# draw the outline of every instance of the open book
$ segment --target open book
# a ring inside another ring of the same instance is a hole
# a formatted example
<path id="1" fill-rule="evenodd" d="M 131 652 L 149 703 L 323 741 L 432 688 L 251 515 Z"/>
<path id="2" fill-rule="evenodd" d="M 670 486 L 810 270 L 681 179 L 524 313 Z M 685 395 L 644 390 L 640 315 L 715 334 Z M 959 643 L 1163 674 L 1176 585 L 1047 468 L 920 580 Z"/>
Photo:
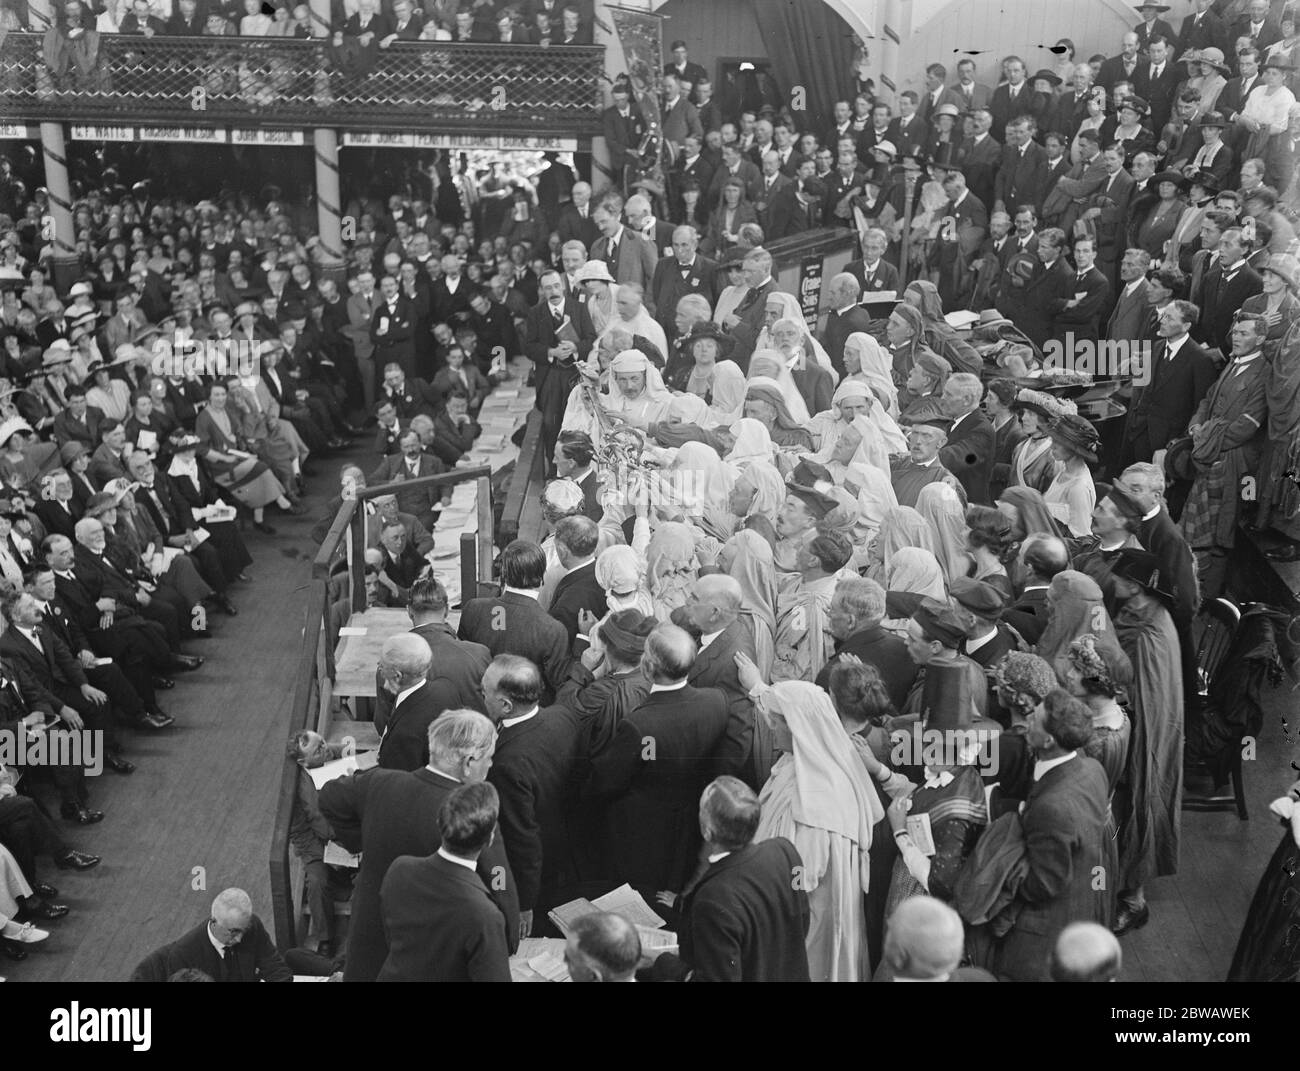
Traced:
<path id="1" fill-rule="evenodd" d="M 566 937 L 577 920 L 586 915 L 598 912 L 616 913 L 640 929 L 657 930 L 665 925 L 665 920 L 655 913 L 640 894 L 627 883 L 593 901 L 582 898 L 575 899 L 548 912 L 549 918 Z"/>

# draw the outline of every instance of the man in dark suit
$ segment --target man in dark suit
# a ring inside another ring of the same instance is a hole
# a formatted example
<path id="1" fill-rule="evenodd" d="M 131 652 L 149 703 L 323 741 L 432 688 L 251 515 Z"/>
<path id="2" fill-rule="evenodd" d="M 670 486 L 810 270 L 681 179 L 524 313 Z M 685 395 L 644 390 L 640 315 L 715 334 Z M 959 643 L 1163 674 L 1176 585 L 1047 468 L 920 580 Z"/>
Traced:
<path id="1" fill-rule="evenodd" d="M 410 633 L 402 633 L 387 640 L 383 646 L 378 667 L 380 685 L 396 698 L 383 720 L 376 716 L 375 726 L 381 734 L 377 765 L 385 769 L 413 771 L 428 763 L 428 727 L 445 709 L 428 683 L 432 652 L 422 638 Z"/>
<path id="2" fill-rule="evenodd" d="M 1155 451 L 1165 448 L 1171 440 L 1184 434 L 1193 413 L 1217 378 L 1214 362 L 1188 334 L 1198 310 L 1188 301 L 1172 301 L 1160 314 L 1158 324 L 1159 337 L 1152 350 L 1150 368 L 1146 370 L 1143 383 L 1135 385 L 1125 429 L 1121 463 L 1126 466 L 1136 461 L 1150 462 Z"/>
<path id="3" fill-rule="evenodd" d="M 1066 336 L 1072 336 L 1076 344 L 1080 341 L 1097 342 L 1099 335 L 1099 325 L 1104 311 L 1109 307 L 1111 284 L 1102 271 L 1096 268 L 1097 240 L 1089 236 L 1076 239 L 1074 246 L 1075 269 L 1068 281 L 1065 293 L 1058 295 L 1049 307 L 1053 321 L 1053 337 L 1066 343 Z M 1073 356 L 1069 344 L 1065 346 L 1065 354 Z"/>
<path id="4" fill-rule="evenodd" d="M 570 649 L 578 633 L 586 631 L 579 625 L 591 615 L 598 621 L 607 611 L 606 595 L 596 578 L 595 569 L 596 552 L 600 536 L 599 526 L 584 514 L 561 519 L 555 527 L 555 548 L 564 574 L 555 587 L 549 610 L 551 616 L 564 627 Z"/>
<path id="5" fill-rule="evenodd" d="M 987 672 L 997 666 L 1008 653 L 1017 649 L 1016 639 L 1011 631 L 999 621 L 1005 605 L 1005 600 L 1001 592 L 989 584 L 966 577 L 954 577 L 949 592 L 954 611 L 966 634 L 958 651 L 969 658 Z M 988 716 L 1000 721 L 1004 721 L 995 686 L 990 679 L 986 701 Z"/>
<path id="6" fill-rule="evenodd" d="M 210 919 L 149 956 L 133 972 L 131 980 L 135 982 L 165 982 L 181 970 L 199 970 L 215 982 L 292 982 L 292 973 L 280 955 L 260 919 L 253 913 L 251 900 L 245 891 L 229 887 L 213 900 Z"/>
<path id="7" fill-rule="evenodd" d="M 1122 81 L 1132 83 L 1138 67 L 1142 62 L 1142 58 L 1139 54 L 1141 46 L 1138 35 L 1130 30 L 1123 35 L 1121 54 L 1104 60 L 1096 82 L 1106 89 L 1109 97 L 1115 84 Z"/>
<path id="8" fill-rule="evenodd" d="M 647 639 L 641 666 L 652 683 L 650 695 L 623 719 L 608 746 L 593 758 L 591 776 L 582 793 L 585 799 L 602 802 L 599 840 L 607 877 L 627 881 L 652 895 L 658 890 L 682 891 L 696 863 L 700 844 L 697 817 L 698 796 L 713 775 L 728 723 L 727 699 L 717 690 L 691 688 L 687 679 L 697 652 L 695 643 L 683 629 L 661 623 Z"/>
<path id="9" fill-rule="evenodd" d="M 450 253 L 441 259 L 441 275 L 431 286 L 430 315 L 432 322 L 453 324 L 467 321 L 471 313 L 471 299 L 476 287 L 463 275 L 460 258 Z"/>
<path id="10" fill-rule="evenodd" d="M 376 366 L 383 368 L 390 362 L 397 363 L 408 377 L 415 377 L 415 312 L 410 300 L 401 294 L 397 280 L 386 275 L 380 282 L 382 301 L 372 314 L 369 331 L 370 338 L 374 346 L 373 357 Z"/>
<path id="11" fill-rule="evenodd" d="M 348 981 L 375 981 L 389 954 L 388 940 L 382 923 L 381 886 L 392 862 L 404 854 L 427 858 L 442 846 L 441 807 L 457 785 L 484 781 L 496 746 L 496 729 L 485 715 L 470 711 L 448 711 L 432 724 L 428 738 L 429 766 L 414 772 L 373 769 L 327 782 L 319 792 L 319 807 L 341 846 L 362 856 L 354 886 L 344 979 Z M 476 871 L 504 918 L 507 947 L 512 952 L 518 945 L 519 923 L 517 888 L 499 837 L 478 856 Z"/>
<path id="12" fill-rule="evenodd" d="M 1024 571 L 1024 578 L 1019 597 L 1003 612 L 1002 621 L 1014 628 L 1030 644 L 1037 643 L 1046 627 L 1050 607 L 1047 598 L 1049 587 L 1053 577 L 1070 566 L 1069 554 L 1064 541 L 1054 536 L 1037 533 L 1026 538 L 1018 554 L 1018 560 Z"/>
<path id="13" fill-rule="evenodd" d="M 901 710 L 916 679 L 917 666 L 907 655 L 906 641 L 880 628 L 885 612 L 885 592 L 877 582 L 865 577 L 846 577 L 836 584 L 828 614 L 828 628 L 835 641 L 835 653 L 822 668 L 814 682 L 820 687 L 829 690 L 831 670 L 844 656 L 851 655 L 876 668 L 895 708 Z"/>
<path id="14" fill-rule="evenodd" d="M 1244 50 L 1236 56 L 1238 74 L 1227 82 L 1216 101 L 1215 107 L 1226 119 L 1233 120 L 1243 108 L 1250 93 L 1264 84 L 1260 69 L 1261 59 L 1261 51 L 1253 48 L 1248 50 Z M 1240 147 L 1237 143 L 1240 135 L 1234 130 L 1230 141 L 1235 149 Z"/>
<path id="15" fill-rule="evenodd" d="M 1231 24 L 1229 34 L 1230 42 L 1234 42 L 1243 37 L 1250 37 L 1254 47 L 1261 56 L 1266 54 L 1270 47 L 1282 39 L 1281 27 L 1278 22 L 1269 16 L 1270 10 L 1269 0 L 1249 0 L 1244 11 Z"/>
<path id="16" fill-rule="evenodd" d="M 1054 332 L 1054 306 L 1058 299 L 1062 305 L 1071 295 L 1069 289 L 1074 276 L 1062 254 L 1065 238 L 1064 232 L 1057 228 L 1046 228 L 1038 234 L 1037 256 L 1039 264 L 1023 287 L 1023 305 L 1019 317 L 1011 316 L 1036 346 L 1042 348 Z M 1005 287 L 998 308 L 1002 308 L 1008 295 Z"/>
<path id="17" fill-rule="evenodd" d="M 988 232 L 989 221 L 986 203 L 967 187 L 972 171 L 967 165 L 951 165 L 944 168 L 943 189 L 950 199 L 937 213 L 941 221 L 938 238 L 934 244 L 931 260 L 939 268 L 938 289 L 943 307 L 950 311 L 967 307 L 976 280 L 970 267 Z M 978 165 L 973 173 L 979 175 Z"/>
<path id="18" fill-rule="evenodd" d="M 535 911 L 545 912 L 568 898 L 566 892 L 577 880 L 568 827 L 569 795 L 582 725 L 577 714 L 564 705 L 539 709 L 540 675 L 533 663 L 513 655 L 498 655 L 485 672 L 481 683 L 489 716 L 498 728 L 497 748 L 488 780 L 500 794 L 500 820 L 505 850 L 516 879 L 525 937 L 531 931 Z"/>
<path id="19" fill-rule="evenodd" d="M 91 478 L 101 490 L 111 481 L 121 478 L 130 481 L 130 475 L 126 465 L 127 449 L 124 426 L 119 422 L 110 419 L 101 422 L 99 427 L 100 441 L 92 455 L 90 465 L 87 471 Z"/>
<path id="20" fill-rule="evenodd" d="M 1072 234 L 1074 223 L 1086 209 L 1090 197 L 1107 181 L 1108 177 L 1097 131 L 1084 129 L 1077 136 L 1081 157 L 1063 177 L 1058 178 L 1045 199 L 1042 213 L 1045 220 L 1060 228 L 1068 235 Z"/>
<path id="21" fill-rule="evenodd" d="M 753 844 L 761 816 L 760 803 L 753 790 L 735 778 L 723 776 L 710 783 L 700 797 L 698 815 L 709 864 L 685 899 L 679 932 L 681 963 L 690 971 L 691 982 L 799 982 L 810 981 L 806 942 L 811 917 L 805 883 L 790 879 L 804 864 L 794 846 L 782 836 Z M 666 962 L 655 971 L 668 971 L 672 963 Z"/>
<path id="22" fill-rule="evenodd" d="M 87 405 L 84 387 L 78 384 L 69 387 L 65 393 L 67 407 L 56 416 L 51 430 L 54 441 L 60 446 L 71 441 L 81 442 L 91 452 L 100 445 L 99 430 L 106 417 L 99 408 Z"/>
<path id="23" fill-rule="evenodd" d="M 744 371 L 748 370 L 749 361 L 764 324 L 767 296 L 778 288 L 771 275 L 772 255 L 759 247 L 747 252 L 742 263 L 742 278 L 749 289 L 732 313 L 726 317 L 722 326 L 736 342 L 731 357 Z"/>
<path id="24" fill-rule="evenodd" d="M 1027 848 L 1028 871 L 1015 896 L 1020 911 L 1012 928 L 1002 939 L 997 950 L 996 974 L 1017 981 L 1046 981 L 1050 953 L 1061 930 L 1072 921 L 1092 921 L 1109 925 L 1111 886 L 1099 889 L 1094 878 L 1105 859 L 1103 848 L 1108 810 L 1107 776 L 1098 763 L 1081 752 L 1093 732 L 1088 706 L 1060 691 L 1055 691 L 1030 715 L 1027 736 L 1036 757 L 1034 781 L 1021 816 Z"/>
<path id="25" fill-rule="evenodd" d="M 586 432 L 571 430 L 560 434 L 554 457 L 557 476 L 562 479 L 572 480 L 582 490 L 584 498 L 583 514 L 598 523 L 605 513 L 600 498 L 600 483 L 594 461 L 595 448 L 590 436 Z"/>
<path id="26" fill-rule="evenodd" d="M 870 314 L 859 302 L 862 294 L 861 285 L 857 277 L 848 271 L 837 274 L 830 280 L 827 290 L 828 303 L 830 307 L 821 341 L 833 366 L 841 378 L 846 374 L 843 355 L 845 344 L 850 335 L 861 332 L 869 332 L 872 321 Z"/>
<path id="27" fill-rule="evenodd" d="M 683 88 L 689 92 L 701 81 L 707 80 L 707 73 L 701 65 L 690 60 L 686 41 L 677 40 L 672 43 L 670 51 L 672 56 L 672 61 L 664 65 L 663 74 L 673 74 L 684 84 Z"/>
<path id="28" fill-rule="evenodd" d="M 761 174 L 754 206 L 759 218 L 760 225 L 767 231 L 770 209 L 780 192 L 792 183 L 793 179 L 781 173 L 779 157 L 774 150 L 769 150 L 759 157 Z"/>
<path id="29" fill-rule="evenodd" d="M 491 784 L 471 783 L 453 790 L 439 809 L 438 820 L 443 834 L 437 852 L 424 858 L 405 856 L 395 859 L 383 879 L 380 894 L 384 930 L 388 939 L 388 953 L 376 981 L 384 982 L 503 982 L 511 980 L 505 921 L 478 872 L 479 860 L 493 843 L 498 818 L 498 794 Z"/>
<path id="30" fill-rule="evenodd" d="M 1012 216 L 1021 205 L 1039 206 L 1046 194 L 1046 158 L 1044 150 L 1033 138 L 1033 120 L 1025 118 L 1008 123 L 1005 130 L 1007 142 L 1002 151 L 994 182 L 990 211 L 1002 211 Z"/>
<path id="31" fill-rule="evenodd" d="M 654 247 L 642 235 L 623 225 L 615 211 L 609 205 L 601 204 L 592 215 L 602 236 L 591 247 L 589 259 L 604 261 L 616 283 L 636 282 L 649 289 L 659 257 Z"/>
<path id="32" fill-rule="evenodd" d="M 1223 232 L 1218 249 L 1220 255 L 1216 263 L 1205 274 L 1199 324 L 1194 336 L 1206 347 L 1216 347 L 1224 354 L 1231 353 L 1230 334 L 1235 314 L 1249 298 L 1261 293 L 1263 289 L 1262 277 L 1246 262 L 1247 247 L 1241 228 L 1233 227 Z"/>
<path id="33" fill-rule="evenodd" d="M 661 129 L 664 140 L 672 145 L 678 154 L 682 151 L 685 138 L 691 134 L 703 140 L 704 132 L 696 108 L 682 91 L 682 84 L 675 73 L 665 73 L 661 80 L 663 95 L 661 111 Z"/>
<path id="34" fill-rule="evenodd" d="M 995 140 L 1004 141 L 1006 125 L 1014 118 L 1029 114 L 1033 97 L 1032 87 L 1027 83 L 1025 63 L 1019 57 L 1011 56 L 1002 63 L 1009 80 L 995 88 L 990 106 L 993 121 L 990 133 Z"/>
<path id="35" fill-rule="evenodd" d="M 959 373 L 949 376 L 938 401 L 943 415 L 953 421 L 946 444 L 938 453 L 939 463 L 956 477 L 962 485 L 968 502 L 972 504 L 990 505 L 988 485 L 994 458 L 996 436 L 992 425 L 980 407 L 984 388 L 978 376 L 965 373 Z"/>
<path id="36" fill-rule="evenodd" d="M 793 182 L 777 190 L 768 203 L 765 236 L 766 241 L 773 241 L 816 229 L 820 224 L 820 213 L 825 194 L 825 184 L 814 177 L 815 163 L 810 160 L 803 160 L 799 165 Z"/>
<path id="37" fill-rule="evenodd" d="M 1125 169 L 1125 156 L 1120 148 L 1109 148 L 1100 156 L 1105 162 L 1106 180 L 1092 196 L 1091 204 L 1083 213 L 1084 218 L 1094 220 L 1097 234 L 1097 266 L 1111 286 L 1115 286 L 1115 267 L 1126 246 L 1128 235 L 1128 206 L 1134 194 L 1134 179 Z"/>
<path id="38" fill-rule="evenodd" d="M 616 83 L 611 92 L 613 104 L 602 113 L 602 127 L 604 138 L 609 154 L 616 187 L 621 191 L 626 189 L 627 170 L 635 163 L 637 150 L 645 133 L 645 125 L 639 110 L 631 101 L 630 88 L 626 83 Z"/>
<path id="39" fill-rule="evenodd" d="M 914 155 L 929 143 L 931 132 L 929 125 L 918 115 L 919 97 L 915 91 L 905 90 L 898 97 L 899 115 L 892 123 L 890 139 L 896 147 L 900 156 Z"/>
<path id="40" fill-rule="evenodd" d="M 695 219 L 684 221 L 698 224 L 703 222 L 712 206 L 708 201 L 706 192 L 710 188 L 717 166 L 717 158 L 704 151 L 703 140 L 689 134 L 685 140 L 682 152 L 674 162 L 669 177 L 673 205 L 679 210 L 684 210 L 682 189 L 689 182 L 693 182 L 700 192 L 700 199 L 697 205 Z"/>
<path id="41" fill-rule="evenodd" d="M 1150 256 L 1145 250 L 1131 248 L 1125 251 L 1119 265 L 1119 277 L 1120 287 L 1117 301 L 1106 325 L 1105 338 L 1113 341 L 1142 339 L 1145 334 L 1150 311 L 1146 273 L 1150 263 Z"/>
<path id="42" fill-rule="evenodd" d="M 1176 58 L 1170 54 L 1171 44 L 1175 39 L 1170 31 L 1153 37 L 1146 43 L 1147 59 L 1138 66 L 1134 80 L 1134 90 L 1150 107 L 1150 129 L 1159 132 L 1170 119 L 1178 85 L 1182 79 L 1182 70 L 1175 62 Z"/>
<path id="43" fill-rule="evenodd" d="M 883 291 L 892 291 L 898 295 L 901 290 L 899 269 L 883 258 L 888 246 L 888 237 L 883 230 L 872 228 L 867 231 L 863 244 L 863 258 L 852 261 L 844 269 L 857 280 L 863 301 L 868 301 L 871 295 Z"/>
<path id="44" fill-rule="evenodd" d="M 369 486 L 396 483 L 395 493 L 400 511 L 413 516 L 430 531 L 435 524 L 442 506 L 442 489 L 436 485 L 426 484 L 408 488 L 403 486 L 409 481 L 446 472 L 447 468 L 441 460 L 423 451 L 420 435 L 409 428 L 401 433 L 399 440 L 400 453 L 387 456 L 368 477 Z"/>
<path id="45" fill-rule="evenodd" d="M 1227 56 L 1233 51 L 1228 34 L 1228 27 L 1222 18 L 1212 10 L 1215 0 L 1193 0 L 1194 9 L 1193 13 L 1185 17 L 1179 31 L 1179 55 L 1192 50 L 1201 50 L 1211 47 L 1217 48 Z"/>
<path id="46" fill-rule="evenodd" d="M 570 646 L 564 626 L 540 608 L 538 596 L 546 570 L 546 555 L 537 544 L 515 539 L 501 552 L 501 580 L 503 587 L 501 596 L 469 599 L 463 607 L 457 635 L 459 639 L 475 641 L 487 647 L 493 656 L 504 653 L 520 655 L 539 667 L 543 677 L 542 704 L 548 707 L 567 678 L 570 662 Z"/>
<path id="47" fill-rule="evenodd" d="M 676 311 L 679 300 L 689 294 L 701 294 L 712 306 L 716 300 L 716 284 L 717 266 L 715 262 L 698 254 L 699 235 L 693 226 L 679 226 L 672 231 L 671 240 L 673 254 L 662 258 L 656 266 L 651 287 L 651 292 L 658 322 L 663 328 L 670 343 L 677 337 Z"/>
<path id="48" fill-rule="evenodd" d="M 724 185 L 729 179 L 735 177 L 744 182 L 746 195 L 751 203 L 760 200 L 760 189 L 763 183 L 763 177 L 760 168 L 747 158 L 736 144 L 722 146 L 722 163 L 713 174 L 704 198 L 710 211 L 719 203 Z"/>
<path id="49" fill-rule="evenodd" d="M 589 183 L 577 182 L 571 192 L 571 203 L 563 205 L 560 210 L 556 226 L 562 244 L 574 240 L 580 241 L 589 253 L 596 241 L 600 236 L 600 232 L 592 217 L 591 195 L 592 191 Z"/>
<path id="50" fill-rule="evenodd" d="M 1048 128 L 1064 134 L 1073 139 L 1083 121 L 1087 116 L 1087 103 L 1092 93 L 1090 68 L 1084 65 L 1075 70 L 1072 87 L 1064 91 L 1057 97 Z"/>
<path id="51" fill-rule="evenodd" d="M 562 276 L 554 270 L 544 273 L 540 281 L 540 300 L 528 313 L 525 322 L 524 353 L 533 362 L 533 383 L 536 389 L 536 407 L 542 414 L 542 446 L 549 468 L 569 394 L 578 381 L 577 362 L 585 360 L 595 341 L 596 333 L 586 306 L 574 297 L 564 297 Z M 628 232 L 623 241 L 645 242 Z"/>
<path id="52" fill-rule="evenodd" d="M 687 677 L 690 687 L 716 689 L 727 698 L 729 719 L 725 735 L 717 755 L 717 773 L 738 776 L 757 790 L 765 783 L 773 760 L 771 737 L 765 725 L 760 725 L 747 689 L 741 684 L 735 659 L 740 653 L 753 662 L 756 657 L 752 629 L 747 619 L 742 616 L 743 594 L 739 582 L 729 576 L 719 574 L 700 577 L 690 589 L 686 605 L 674 613 L 673 620 L 687 630 L 701 647 Z"/>

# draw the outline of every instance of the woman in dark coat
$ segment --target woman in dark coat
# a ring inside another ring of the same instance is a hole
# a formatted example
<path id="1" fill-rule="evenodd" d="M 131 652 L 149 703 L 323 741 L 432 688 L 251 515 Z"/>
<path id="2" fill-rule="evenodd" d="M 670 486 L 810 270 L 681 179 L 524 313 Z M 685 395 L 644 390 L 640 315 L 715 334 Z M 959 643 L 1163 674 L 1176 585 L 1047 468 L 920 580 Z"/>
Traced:
<path id="1" fill-rule="evenodd" d="M 1281 818 L 1285 829 L 1281 842 L 1269 862 L 1252 901 L 1227 978 L 1228 982 L 1295 982 L 1300 976 L 1300 942 L 1294 938 L 1300 924 L 1300 780 L 1285 794 L 1270 805 L 1270 810 Z"/>

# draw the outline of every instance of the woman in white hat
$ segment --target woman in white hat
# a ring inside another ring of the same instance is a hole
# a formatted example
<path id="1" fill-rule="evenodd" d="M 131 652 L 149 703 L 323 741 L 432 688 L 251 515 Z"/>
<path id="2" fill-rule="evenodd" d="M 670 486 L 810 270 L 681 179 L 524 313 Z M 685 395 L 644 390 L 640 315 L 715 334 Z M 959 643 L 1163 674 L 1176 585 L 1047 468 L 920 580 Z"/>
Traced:
<path id="1" fill-rule="evenodd" d="M 1262 269 L 1263 292 L 1246 300 L 1242 307 L 1242 312 L 1263 316 L 1268 324 L 1268 333 L 1263 349 L 1266 358 L 1272 361 L 1287 331 L 1300 320 L 1300 260 L 1288 254 L 1273 254 Z"/>
<path id="2" fill-rule="evenodd" d="M 584 294 L 588 311 L 598 336 L 603 333 L 615 317 L 614 299 L 611 287 L 615 281 L 604 261 L 590 260 L 577 270 L 574 277 L 575 284 Z"/>
<path id="3" fill-rule="evenodd" d="M 90 383 L 86 391 L 87 404 L 101 410 L 107 418 L 122 423 L 130 414 L 130 387 L 125 381 L 112 376 L 110 368 L 123 366 L 135 360 L 137 348 L 128 343 L 118 347 L 111 365 L 107 366 L 100 364 L 89 369 Z"/>

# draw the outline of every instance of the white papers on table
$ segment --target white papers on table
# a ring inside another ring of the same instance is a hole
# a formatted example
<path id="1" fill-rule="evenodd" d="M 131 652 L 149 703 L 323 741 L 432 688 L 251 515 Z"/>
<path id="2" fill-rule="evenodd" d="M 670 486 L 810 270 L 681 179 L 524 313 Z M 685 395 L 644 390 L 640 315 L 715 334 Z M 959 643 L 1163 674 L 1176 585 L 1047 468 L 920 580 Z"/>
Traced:
<path id="1" fill-rule="evenodd" d="M 327 865 L 331 865 L 352 868 L 359 868 L 361 857 L 360 853 L 351 853 L 336 842 L 331 840 L 326 845 L 323 852 L 323 862 Z"/>
<path id="2" fill-rule="evenodd" d="M 618 914 L 634 925 L 657 929 L 665 925 L 665 920 L 655 913 L 640 894 L 635 891 L 629 884 L 625 884 L 591 902 L 597 910 Z"/>
<path id="3" fill-rule="evenodd" d="M 318 767 L 307 770 L 316 789 L 319 790 L 324 784 L 357 771 L 359 765 L 355 756 L 347 756 L 325 763 Z"/>
<path id="4" fill-rule="evenodd" d="M 640 938 L 643 954 L 656 956 L 665 952 L 677 953 L 679 946 L 677 934 L 667 930 L 655 929 L 637 925 L 636 929 Z"/>
<path id="5" fill-rule="evenodd" d="M 548 982 L 567 982 L 571 980 L 563 952 L 548 948 L 545 952 L 528 960 L 527 965 Z"/>
<path id="6" fill-rule="evenodd" d="M 294 983 L 307 982 L 327 982 L 330 978 L 327 976 L 294 975 L 292 979 Z"/>

